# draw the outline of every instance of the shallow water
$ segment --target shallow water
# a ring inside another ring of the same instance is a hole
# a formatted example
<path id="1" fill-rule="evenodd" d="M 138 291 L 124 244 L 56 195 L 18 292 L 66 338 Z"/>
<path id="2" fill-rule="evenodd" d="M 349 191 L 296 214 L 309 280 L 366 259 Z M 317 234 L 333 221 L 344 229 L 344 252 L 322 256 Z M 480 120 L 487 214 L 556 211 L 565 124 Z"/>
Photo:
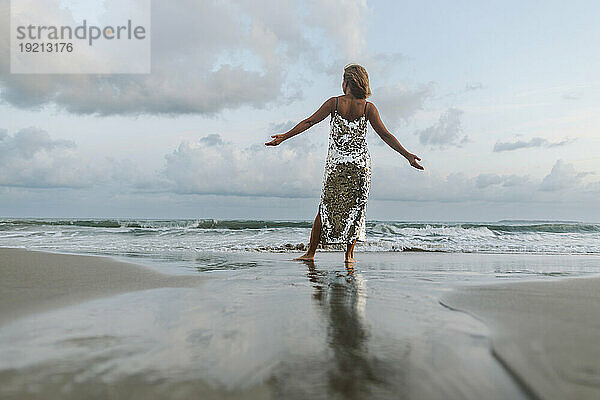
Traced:
<path id="1" fill-rule="evenodd" d="M 600 272 L 597 256 L 498 255 L 431 253 L 357 253 L 360 260 L 354 271 L 345 270 L 340 252 L 317 253 L 315 265 L 291 261 L 293 254 L 200 252 L 192 259 L 164 261 L 136 257 L 152 268 L 169 273 L 202 274 L 211 278 L 197 289 L 153 289 L 100 299 L 18 320 L 0 328 L 0 398 L 35 398 L 43 393 L 44 398 L 199 398 L 263 398 L 299 399 L 307 398 L 518 399 L 527 397 L 490 354 L 488 329 L 470 316 L 444 308 L 436 299 L 456 285 L 527 279 L 549 279 Z"/>

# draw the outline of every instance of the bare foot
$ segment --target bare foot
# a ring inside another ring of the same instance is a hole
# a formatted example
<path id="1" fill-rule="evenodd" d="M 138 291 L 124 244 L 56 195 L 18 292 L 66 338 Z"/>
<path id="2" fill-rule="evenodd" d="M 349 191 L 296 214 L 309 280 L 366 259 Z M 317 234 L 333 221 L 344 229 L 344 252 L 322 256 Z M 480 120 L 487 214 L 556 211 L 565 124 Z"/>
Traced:
<path id="1" fill-rule="evenodd" d="M 352 257 L 350 257 L 345 259 L 345 263 L 358 263 L 358 260 Z"/>
<path id="2" fill-rule="evenodd" d="M 314 255 L 310 255 L 307 253 L 297 258 L 292 259 L 294 260 L 303 261 L 314 261 Z"/>

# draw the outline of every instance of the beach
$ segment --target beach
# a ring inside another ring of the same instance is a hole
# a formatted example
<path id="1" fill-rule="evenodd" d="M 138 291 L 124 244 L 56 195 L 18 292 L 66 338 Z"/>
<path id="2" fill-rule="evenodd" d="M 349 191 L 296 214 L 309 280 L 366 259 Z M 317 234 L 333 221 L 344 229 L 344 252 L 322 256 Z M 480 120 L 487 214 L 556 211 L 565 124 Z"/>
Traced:
<path id="1" fill-rule="evenodd" d="M 202 283 L 203 278 L 199 276 L 176 276 L 159 273 L 135 264 L 122 262 L 106 257 L 58 254 L 18 249 L 0 248 L 1 287 L 0 296 L 0 326 L 28 314 L 37 313 L 79 303 L 86 300 L 140 290 L 164 287 L 196 287 Z"/>
<path id="2" fill-rule="evenodd" d="M 179 399 L 292 398 L 522 399 L 533 398 L 583 398 L 596 393 L 593 337 L 597 337 L 597 278 L 566 279 L 554 273 L 560 265 L 591 273 L 597 257 L 427 253 L 357 253 L 360 261 L 352 272 L 340 262 L 341 252 L 318 252 L 315 264 L 291 261 L 295 253 L 202 253 L 195 258 L 196 268 L 166 270 L 159 261 L 136 265 L 116 258 L 52 253 L 3 247 L 0 251 L 2 282 L 0 341 L 0 398 L 12 399 L 43 398 Z M 535 309 L 544 334 L 539 334 L 535 320 L 527 317 L 535 305 L 528 300 L 530 284 L 538 297 L 549 301 Z M 537 336 L 555 352 L 540 360 L 528 357 L 539 349 L 538 342 L 525 342 L 523 336 Z M 575 375 L 560 380 L 544 373 L 559 363 Z M 564 322 L 556 304 L 568 304 L 576 323 Z M 498 295 L 488 287 L 505 288 L 510 295 Z M 560 348 L 558 336 L 575 335 Z M 499 264 L 508 266 L 507 273 L 499 273 Z M 527 271 L 527 283 L 517 271 Z"/>
<path id="3" fill-rule="evenodd" d="M 600 337 L 600 277 L 583 278 L 572 278 L 550 282 L 523 282 L 485 286 L 466 287 L 446 295 L 441 299 L 441 303 L 451 308 L 471 313 L 492 329 L 492 353 L 535 398 L 548 399 L 600 399 L 600 349 L 597 344 Z"/>

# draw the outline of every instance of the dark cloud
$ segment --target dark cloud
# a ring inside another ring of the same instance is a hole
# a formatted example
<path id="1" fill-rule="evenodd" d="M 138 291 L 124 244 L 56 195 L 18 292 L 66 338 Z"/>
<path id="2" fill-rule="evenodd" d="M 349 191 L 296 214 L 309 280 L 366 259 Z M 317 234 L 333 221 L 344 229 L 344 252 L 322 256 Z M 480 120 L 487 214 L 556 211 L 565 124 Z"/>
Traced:
<path id="1" fill-rule="evenodd" d="M 9 73 L 9 0 L 0 0 L 0 99 L 14 106 L 24 108 L 39 108 L 50 103 L 75 114 L 110 115 L 163 114 L 167 115 L 186 114 L 215 115 L 223 110 L 246 106 L 264 108 L 272 104 L 288 103 L 302 96 L 300 87 L 288 73 L 289 65 L 296 62 L 320 72 L 328 61 L 308 37 L 307 25 L 327 33 L 323 45 L 331 44 L 341 48 L 343 56 L 359 52 L 364 44 L 363 12 L 366 7 L 363 1 L 344 2 L 338 1 L 306 3 L 299 1 L 279 2 L 275 8 L 267 1 L 202 2 L 187 0 L 174 2 L 152 1 L 152 73 L 147 75 L 123 74 L 102 75 L 88 74 L 19 75 Z M 60 8 L 49 4 L 44 11 Z M 355 21 L 350 27 L 340 22 Z M 118 12 L 119 6 L 106 12 Z M 57 18 L 65 17 L 57 13 Z"/>
<path id="2" fill-rule="evenodd" d="M 527 141 L 521 140 L 516 140 L 512 142 L 497 142 L 494 146 L 492 151 L 497 152 L 510 151 L 525 148 L 545 147 L 546 148 L 557 147 L 572 143 L 574 140 L 567 139 L 562 141 L 556 142 L 551 142 L 544 138 L 540 137 L 534 137 Z"/>

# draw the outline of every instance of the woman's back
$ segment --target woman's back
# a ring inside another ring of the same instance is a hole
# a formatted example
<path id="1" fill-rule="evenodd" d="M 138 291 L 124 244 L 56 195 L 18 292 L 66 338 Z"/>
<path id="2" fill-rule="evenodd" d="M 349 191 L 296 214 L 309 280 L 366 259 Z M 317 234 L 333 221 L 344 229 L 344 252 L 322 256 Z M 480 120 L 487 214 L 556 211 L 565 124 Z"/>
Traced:
<path id="1" fill-rule="evenodd" d="M 355 121 L 361 118 L 365 112 L 366 99 L 357 99 L 345 96 L 341 96 L 337 98 L 337 111 L 340 116 L 344 119 L 348 121 Z"/>

